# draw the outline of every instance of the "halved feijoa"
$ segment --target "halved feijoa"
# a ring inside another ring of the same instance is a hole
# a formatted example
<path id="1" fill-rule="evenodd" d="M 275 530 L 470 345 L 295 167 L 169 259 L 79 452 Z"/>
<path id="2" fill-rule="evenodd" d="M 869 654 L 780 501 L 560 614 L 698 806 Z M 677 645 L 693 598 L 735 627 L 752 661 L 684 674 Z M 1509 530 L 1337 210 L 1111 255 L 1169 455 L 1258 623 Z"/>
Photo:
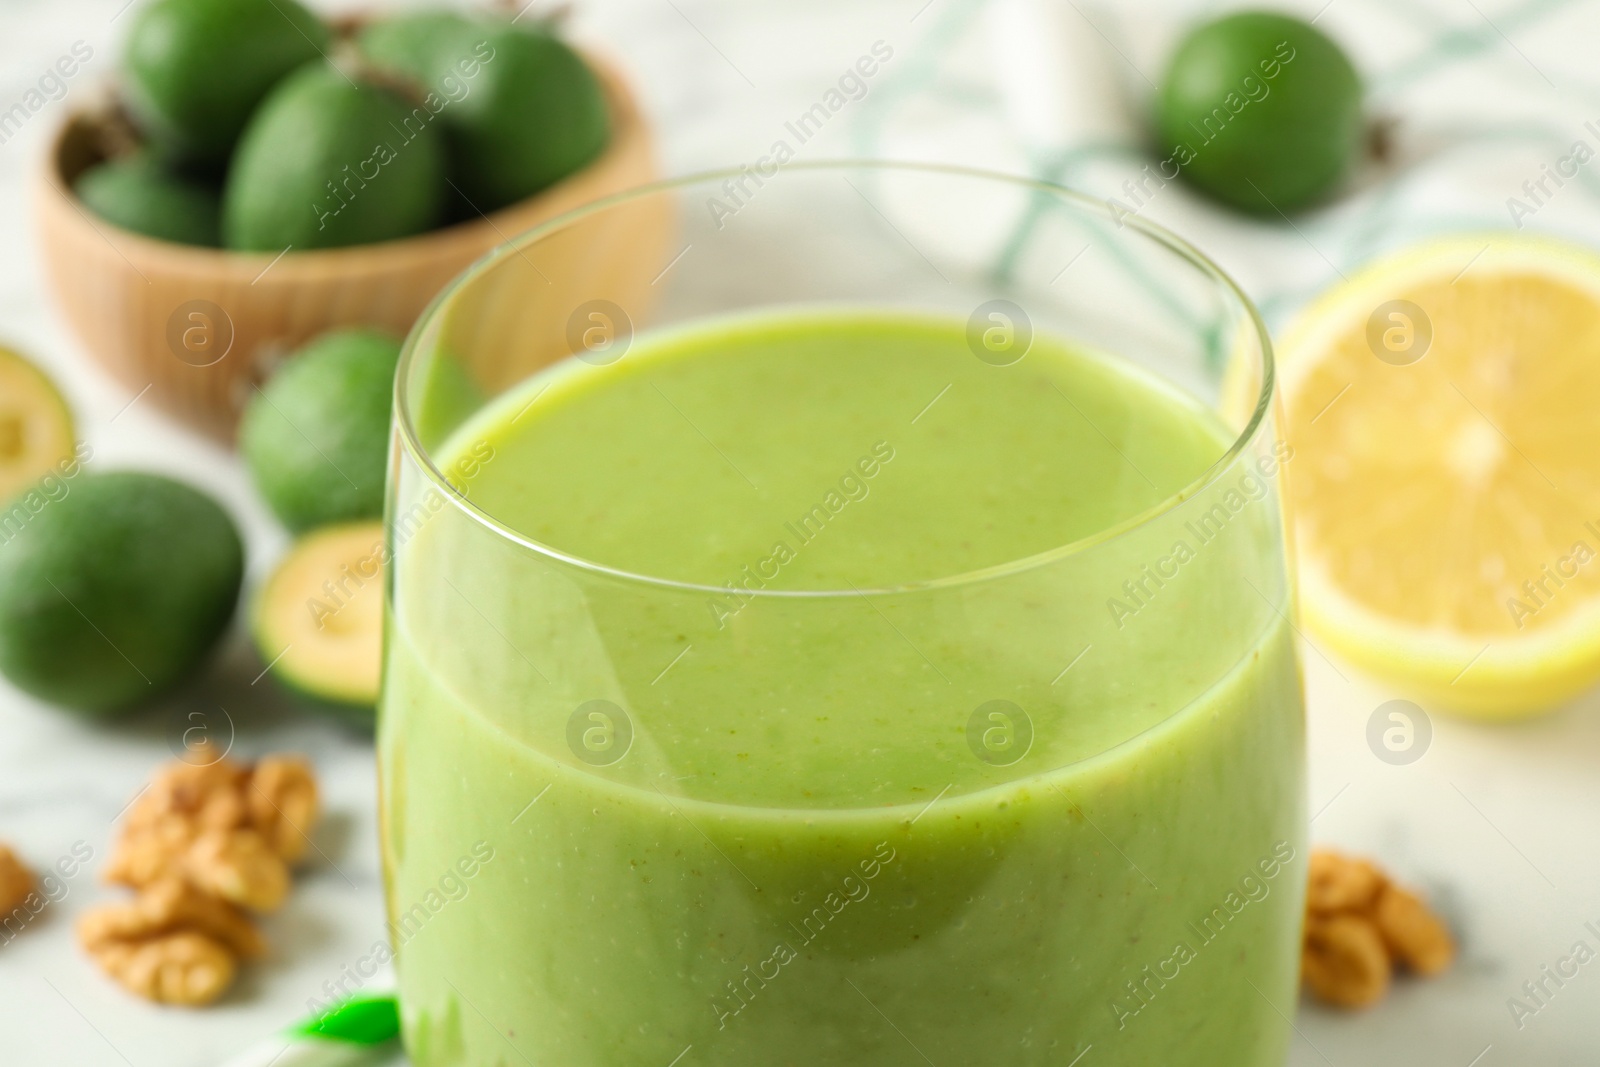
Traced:
<path id="1" fill-rule="evenodd" d="M 44 373 L 19 354 L 0 347 L 0 502 L 6 501 L 53 471 L 67 476 L 66 468 L 74 463 L 73 425 L 67 404 Z"/>
<path id="2" fill-rule="evenodd" d="M 252 632 L 259 652 L 281 684 L 320 708 L 338 713 L 353 721 L 370 724 L 379 684 L 382 622 L 383 570 L 387 555 L 381 522 L 355 522 L 321 528 L 297 540 L 258 592 L 252 614 Z"/>

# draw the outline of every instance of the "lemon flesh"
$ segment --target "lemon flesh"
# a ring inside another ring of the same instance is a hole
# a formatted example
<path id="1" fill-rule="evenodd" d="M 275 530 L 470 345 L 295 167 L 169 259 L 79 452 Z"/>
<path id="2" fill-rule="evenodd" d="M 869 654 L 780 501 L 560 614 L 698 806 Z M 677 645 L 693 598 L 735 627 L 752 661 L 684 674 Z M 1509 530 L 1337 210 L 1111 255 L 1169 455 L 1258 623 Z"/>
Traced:
<path id="1" fill-rule="evenodd" d="M 1281 355 L 1287 434 L 1295 452 L 1289 469 L 1304 611 L 1312 632 L 1358 665 L 1441 708 L 1490 717 L 1510 717 L 1547 709 L 1591 686 L 1600 676 L 1600 380 L 1600 255 L 1557 242 L 1505 234 L 1436 242 L 1372 266 L 1313 305 L 1287 335 Z"/>

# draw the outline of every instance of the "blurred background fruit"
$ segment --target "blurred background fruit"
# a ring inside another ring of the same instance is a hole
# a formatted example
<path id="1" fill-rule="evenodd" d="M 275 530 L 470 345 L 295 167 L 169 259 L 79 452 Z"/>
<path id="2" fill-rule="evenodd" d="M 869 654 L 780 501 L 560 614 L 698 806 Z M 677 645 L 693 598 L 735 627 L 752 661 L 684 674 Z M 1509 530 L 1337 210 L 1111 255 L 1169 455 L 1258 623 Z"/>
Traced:
<path id="1" fill-rule="evenodd" d="M 176 161 L 216 167 L 225 164 L 252 112 L 277 81 L 297 67 L 326 53 L 332 36 L 321 20 L 295 0 L 155 0 L 140 5 L 134 12 L 123 55 L 127 101 L 153 146 Z"/>
<path id="2" fill-rule="evenodd" d="M 151 473 L 80 473 L 9 540 L 0 556 L 0 670 L 12 684 L 36 697 L 73 710 L 96 714 L 121 711 L 162 695 L 193 673 L 217 643 L 233 614 L 243 572 L 243 546 L 231 518 L 211 498 L 181 482 Z"/>
<path id="3" fill-rule="evenodd" d="M 261 86 L 265 61 L 217 62 L 191 45 L 219 18 L 216 54 L 223 57 L 259 12 L 256 0 L 235 7 L 206 0 L 136 0 L 141 62 L 178 68 L 170 80 L 123 69 L 125 106 L 84 110 L 67 118 L 39 181 L 38 226 L 51 285 L 84 347 L 132 390 L 211 434 L 231 439 L 245 402 L 268 369 L 317 334 L 341 326 L 373 326 L 402 335 L 440 288 L 495 245 L 565 211 L 655 178 L 654 147 L 631 92 L 615 69 L 573 50 L 533 14 L 430 12 L 348 20 L 308 35 L 317 48 Z M 220 101 L 252 101 L 228 141 L 236 149 L 207 161 L 176 147 L 161 114 L 199 115 L 191 130 L 217 130 Z M 581 251 L 585 264 L 617 261 L 664 237 L 620 231 Z M 593 295 L 556 289 L 548 298 L 574 304 Z M 363 57 L 364 33 L 394 41 Z M 273 13 L 278 29 L 294 29 L 299 19 Z M 170 103 L 165 113 L 136 98 L 141 94 Z M 218 107 L 199 107 L 197 96 L 215 95 Z M 572 285 L 592 289 L 586 274 Z"/>
<path id="4" fill-rule="evenodd" d="M 290 0 L 157 0 L 139 8 L 125 51 L 123 93 L 134 127 L 108 139 L 113 168 L 91 167 L 75 185 L 84 203 L 108 222 L 157 239 L 204 246 L 217 244 L 204 200 L 221 192 L 224 243 L 237 251 L 303 251 L 393 240 L 503 208 L 533 195 L 588 165 L 605 149 L 611 125 L 605 92 L 588 62 L 555 35 L 551 24 L 502 14 L 424 11 L 345 24 L 354 39 L 339 39 L 314 14 Z M 191 205 L 199 216 L 187 226 L 177 216 Z M 140 162 L 121 165 L 131 152 Z"/>
<path id="5" fill-rule="evenodd" d="M 377 23 L 360 35 L 360 51 L 375 66 L 424 90 L 448 95 L 452 102 L 439 113 L 450 142 L 455 181 L 475 211 L 492 211 L 533 194 L 588 164 L 604 147 L 608 134 L 608 116 L 602 88 L 584 60 L 545 26 L 504 24 L 467 17 L 426 13 Z M 458 100 L 451 85 L 465 87 Z"/>
<path id="6" fill-rule="evenodd" d="M 240 447 L 256 485 L 282 523 L 294 531 L 346 520 L 378 517 L 382 514 L 394 375 L 400 352 L 400 340 L 381 332 L 356 329 L 325 334 L 296 353 L 248 403 L 240 429 Z"/>
<path id="7" fill-rule="evenodd" d="M 440 221 L 446 188 L 444 147 L 437 126 L 414 121 L 414 107 L 394 93 L 323 64 L 313 64 L 279 83 L 250 120 L 232 161 L 224 193 L 223 230 L 227 247 L 243 251 L 306 250 L 385 241 L 426 231 Z"/>
<path id="8" fill-rule="evenodd" d="M 95 164 L 80 176 L 74 189 L 84 205 L 105 220 L 130 231 L 160 240 L 205 247 L 220 245 L 220 200 L 216 189 L 172 171 L 144 153 Z"/>
<path id="9" fill-rule="evenodd" d="M 1156 110 L 1157 146 L 1164 155 L 1183 145 L 1188 149 L 1176 159 L 1183 176 L 1194 186 L 1229 206 L 1264 215 L 1297 211 L 1327 198 L 1358 156 L 1363 134 L 1362 89 L 1356 70 L 1339 46 L 1312 24 L 1291 16 L 1261 11 L 1229 14 L 1191 30 L 1172 55 L 1163 78 Z"/>

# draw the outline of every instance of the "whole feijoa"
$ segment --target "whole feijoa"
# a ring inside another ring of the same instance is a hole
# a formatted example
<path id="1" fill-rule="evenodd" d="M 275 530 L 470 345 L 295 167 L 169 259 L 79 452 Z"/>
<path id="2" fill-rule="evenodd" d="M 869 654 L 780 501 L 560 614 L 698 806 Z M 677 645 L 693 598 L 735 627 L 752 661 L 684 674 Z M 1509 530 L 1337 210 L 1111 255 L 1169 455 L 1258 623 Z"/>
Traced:
<path id="1" fill-rule="evenodd" d="M 382 513 L 394 376 L 401 345 L 394 337 L 373 330 L 351 329 L 321 335 L 294 355 L 247 404 L 240 428 L 240 447 L 256 485 L 277 517 L 292 531 L 303 531 L 327 524 L 379 517 Z"/>
<path id="2" fill-rule="evenodd" d="M 425 13 L 378 22 L 364 32 L 359 42 L 362 57 L 379 69 L 409 81 L 438 102 L 440 120 L 449 133 L 455 181 L 474 208 L 485 213 L 521 200 L 583 168 L 601 152 L 609 137 L 609 111 L 600 83 L 584 59 L 543 24 L 516 25 L 499 18 Z"/>
<path id="3" fill-rule="evenodd" d="M 1156 118 L 1159 151 L 1188 181 L 1220 201 L 1246 211 L 1269 215 L 1305 208 L 1327 197 L 1358 157 L 1363 131 L 1361 79 L 1338 44 L 1311 24 L 1290 16 L 1265 11 L 1230 14 L 1198 27 L 1184 38 L 1169 62 L 1159 93 Z"/>
<path id="4" fill-rule="evenodd" d="M 244 132 L 230 166 L 223 201 L 223 235 L 226 246 L 235 250 L 281 252 L 382 242 L 431 229 L 441 218 L 446 188 L 444 143 L 434 115 L 424 106 L 326 64 L 312 64 L 283 80 L 262 104 Z"/>
<path id="5" fill-rule="evenodd" d="M 381 70 L 406 76 L 420 87 L 452 97 L 451 86 L 437 81 L 439 75 L 477 57 L 476 39 L 484 37 L 474 29 L 482 25 L 480 20 L 461 11 L 447 10 L 421 10 L 377 19 L 362 29 L 356 41 L 361 58 Z M 479 72 L 474 64 L 457 69 L 458 76 L 469 81 Z"/>
<path id="6" fill-rule="evenodd" d="M 102 162 L 81 173 L 74 186 L 75 193 L 92 212 L 115 225 L 146 236 L 175 243 L 213 247 L 220 244 L 220 195 L 215 188 L 180 175 L 146 153 L 126 158 Z"/>
<path id="7" fill-rule="evenodd" d="M 243 546 L 232 519 L 214 500 L 188 485 L 160 475 L 134 472 L 79 473 L 0 546 L 0 672 L 19 688 L 49 702 L 87 713 L 108 714 L 152 699 L 192 675 L 225 632 L 237 602 L 243 570 Z"/>
<path id="8" fill-rule="evenodd" d="M 330 30 L 297 0 L 152 0 L 134 12 L 123 55 L 127 99 L 132 112 L 150 140 L 166 152 L 187 160 L 225 163 L 253 111 L 282 77 L 328 50 Z"/>

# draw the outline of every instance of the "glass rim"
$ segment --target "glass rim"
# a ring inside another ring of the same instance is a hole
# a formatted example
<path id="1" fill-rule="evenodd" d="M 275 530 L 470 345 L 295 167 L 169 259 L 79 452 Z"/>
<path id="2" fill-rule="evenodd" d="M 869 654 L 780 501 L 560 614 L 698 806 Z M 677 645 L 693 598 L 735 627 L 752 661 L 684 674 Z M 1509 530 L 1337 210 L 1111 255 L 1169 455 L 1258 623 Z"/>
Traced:
<path id="1" fill-rule="evenodd" d="M 835 589 L 741 590 L 749 599 L 803 599 L 893 595 L 946 589 L 1009 577 L 1087 551 L 1145 527 L 1220 480 L 1260 432 L 1272 403 L 1276 370 L 1271 337 L 1258 309 L 1239 284 L 1210 257 L 1169 229 L 1136 216 L 1117 217 L 1105 201 L 1054 182 L 959 165 L 878 160 L 831 159 L 785 164 L 784 171 L 823 171 L 868 170 L 915 173 L 990 181 L 1056 197 L 1087 213 L 1137 232 L 1189 263 L 1236 300 L 1254 332 L 1260 352 L 1261 383 L 1251 415 L 1226 451 L 1193 480 L 1149 507 L 1087 535 L 1028 556 L 954 574 L 883 587 Z M 727 167 L 652 182 L 606 196 L 561 214 L 499 244 L 446 285 L 426 306 L 404 339 L 393 390 L 394 427 L 402 447 L 445 500 L 500 537 L 563 565 L 623 582 L 671 592 L 726 595 L 726 587 L 638 573 L 602 563 L 534 539 L 490 515 L 458 491 L 439 468 L 418 435 L 409 404 L 409 376 L 418 355 L 418 338 L 456 295 L 511 256 L 582 219 L 618 206 L 700 184 L 720 182 L 740 175 L 743 168 Z"/>

